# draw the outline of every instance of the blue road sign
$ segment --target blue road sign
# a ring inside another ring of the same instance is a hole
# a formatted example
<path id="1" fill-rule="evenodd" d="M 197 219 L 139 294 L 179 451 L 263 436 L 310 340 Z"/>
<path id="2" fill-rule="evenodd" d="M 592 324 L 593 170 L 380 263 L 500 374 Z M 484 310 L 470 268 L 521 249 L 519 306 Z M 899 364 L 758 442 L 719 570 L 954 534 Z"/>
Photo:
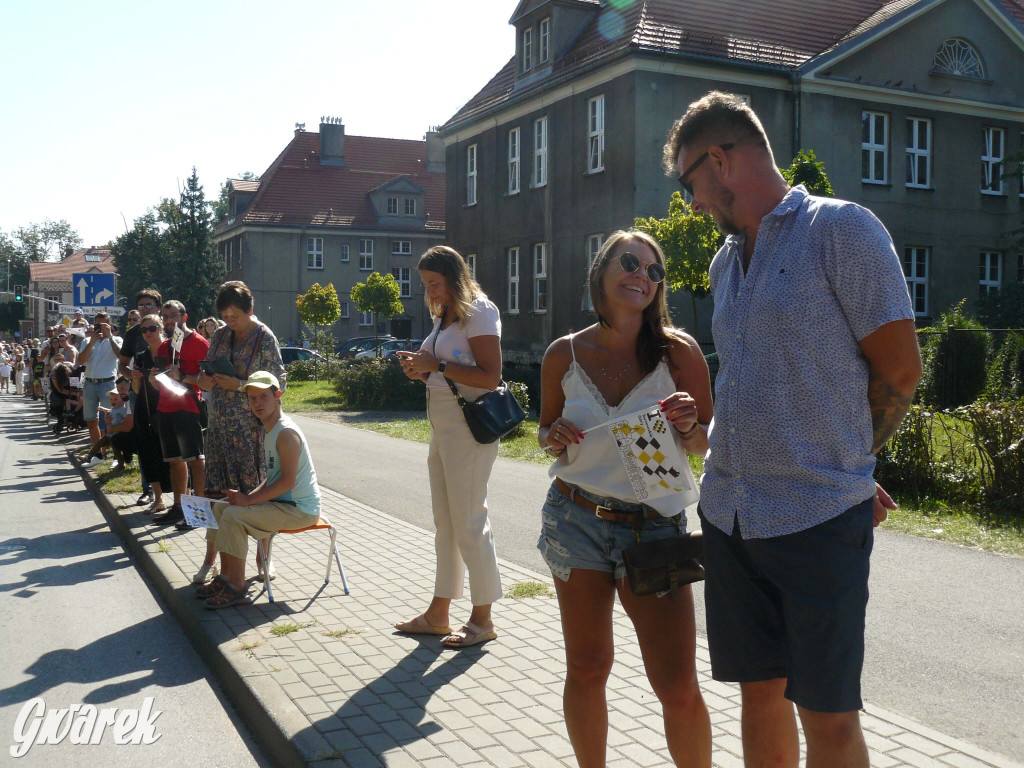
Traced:
<path id="1" fill-rule="evenodd" d="M 115 296 L 115 275 L 100 273 L 75 273 L 72 275 L 73 305 L 80 307 L 94 307 L 105 306 L 114 304 Z"/>

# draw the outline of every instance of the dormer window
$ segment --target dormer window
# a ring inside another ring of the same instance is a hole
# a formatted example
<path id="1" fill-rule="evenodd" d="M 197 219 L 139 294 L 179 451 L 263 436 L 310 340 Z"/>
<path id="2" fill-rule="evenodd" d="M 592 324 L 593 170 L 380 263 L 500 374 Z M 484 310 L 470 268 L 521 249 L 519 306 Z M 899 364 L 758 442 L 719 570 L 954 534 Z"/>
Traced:
<path id="1" fill-rule="evenodd" d="M 532 65 L 533 31 L 532 26 L 523 30 L 522 37 L 522 72 L 527 72 L 531 69 Z"/>
<path id="2" fill-rule="evenodd" d="M 962 38 L 950 38 L 942 43 L 937 51 L 933 60 L 932 71 L 936 73 L 945 74 L 974 79 L 985 79 L 985 68 L 979 53 L 972 44 Z"/>
<path id="3" fill-rule="evenodd" d="M 386 203 L 386 209 L 388 215 L 398 215 L 398 196 L 388 196 Z"/>
<path id="4" fill-rule="evenodd" d="M 416 216 L 416 199 L 410 197 L 404 199 L 404 211 L 406 216 Z"/>
<path id="5" fill-rule="evenodd" d="M 540 21 L 539 26 L 539 55 L 538 59 L 540 65 L 548 62 L 550 57 L 550 18 L 545 18 Z"/>

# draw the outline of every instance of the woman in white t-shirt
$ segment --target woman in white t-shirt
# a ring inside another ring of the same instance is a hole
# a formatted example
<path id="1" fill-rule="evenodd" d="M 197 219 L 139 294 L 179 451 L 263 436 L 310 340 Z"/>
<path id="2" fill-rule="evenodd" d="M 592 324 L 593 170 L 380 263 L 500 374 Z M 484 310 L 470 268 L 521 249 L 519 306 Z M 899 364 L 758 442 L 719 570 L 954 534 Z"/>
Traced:
<path id="1" fill-rule="evenodd" d="M 444 378 L 452 380 L 465 399 L 472 401 L 498 386 L 501 380 L 500 317 L 497 309 L 473 279 L 466 263 L 454 249 L 439 245 L 425 252 L 417 265 L 435 325 L 418 352 L 398 352 L 406 376 L 427 384 L 427 409 L 432 431 L 428 462 L 434 520 L 437 567 L 434 596 L 426 611 L 412 620 L 397 622 L 395 627 L 404 633 L 442 635 L 445 646 L 460 648 L 478 644 L 496 638 L 490 607 L 502 594 L 494 544 L 487 513 L 486 498 L 488 479 L 498 451 L 498 443 L 479 445 L 470 433 L 457 400 Z M 472 607 L 471 616 L 459 631 L 453 632 L 449 620 L 450 602 L 462 596 L 464 573 L 468 568 Z"/>

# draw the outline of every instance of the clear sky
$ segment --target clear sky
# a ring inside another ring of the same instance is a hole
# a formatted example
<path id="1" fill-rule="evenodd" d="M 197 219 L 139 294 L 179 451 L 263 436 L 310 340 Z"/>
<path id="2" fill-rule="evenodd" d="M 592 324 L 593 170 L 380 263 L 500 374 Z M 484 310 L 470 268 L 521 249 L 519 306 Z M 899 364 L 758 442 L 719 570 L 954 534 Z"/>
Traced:
<path id="1" fill-rule="evenodd" d="M 321 116 L 342 117 L 348 135 L 421 139 L 428 127 L 443 123 L 487 82 L 514 53 L 514 31 L 508 22 L 519 0 L 305 0 L 297 2 L 199 0 L 110 2 L 103 0 L 0 0 L 0 230 L 7 231 L 46 219 L 67 219 L 89 245 L 103 245 L 163 197 L 175 197 L 194 164 L 208 199 L 216 199 L 223 180 L 249 170 L 260 175 L 291 138 L 297 121 L 317 131 Z"/>

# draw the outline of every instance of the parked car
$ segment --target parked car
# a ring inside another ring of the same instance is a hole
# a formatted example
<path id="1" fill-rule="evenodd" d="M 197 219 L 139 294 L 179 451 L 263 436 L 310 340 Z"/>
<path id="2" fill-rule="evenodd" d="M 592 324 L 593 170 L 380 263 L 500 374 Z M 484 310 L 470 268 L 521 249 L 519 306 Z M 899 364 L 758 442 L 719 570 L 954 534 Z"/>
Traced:
<path id="1" fill-rule="evenodd" d="M 395 351 L 404 350 L 418 349 L 423 340 L 419 339 L 413 340 L 392 339 L 382 343 L 375 347 L 371 347 L 356 354 L 356 359 L 366 359 L 376 357 L 385 357 L 391 359 L 395 358 Z"/>
<path id="2" fill-rule="evenodd" d="M 305 360 L 316 359 L 322 362 L 326 362 L 323 356 L 313 350 L 307 349 L 300 347 L 285 346 L 287 347 L 280 347 L 281 356 L 285 366 L 297 360 Z"/>
<path id="3" fill-rule="evenodd" d="M 378 345 L 387 341 L 394 340 L 395 337 L 388 335 L 381 335 L 383 336 L 355 337 L 347 340 L 338 344 L 335 348 L 335 352 L 341 357 L 354 357 L 357 353 L 374 348 Z"/>

